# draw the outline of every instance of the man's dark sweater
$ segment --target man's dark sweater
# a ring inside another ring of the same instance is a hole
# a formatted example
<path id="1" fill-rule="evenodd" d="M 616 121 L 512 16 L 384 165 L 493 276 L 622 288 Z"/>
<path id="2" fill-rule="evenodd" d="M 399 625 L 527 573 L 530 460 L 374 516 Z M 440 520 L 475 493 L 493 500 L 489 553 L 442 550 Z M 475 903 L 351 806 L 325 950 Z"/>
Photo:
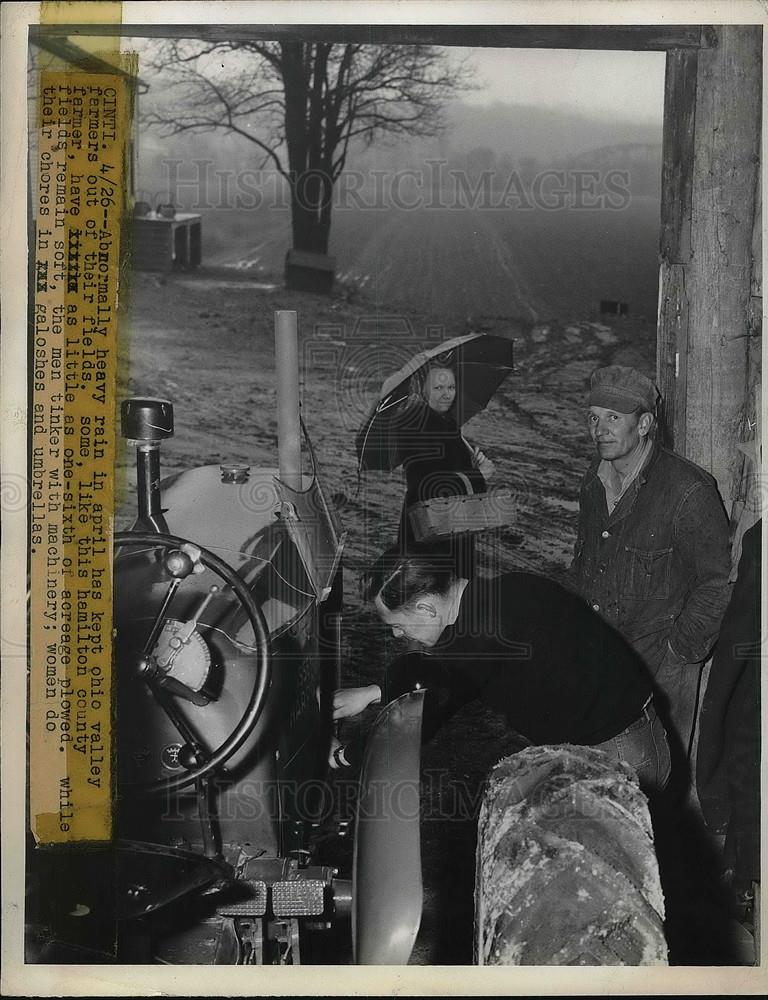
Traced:
<path id="1" fill-rule="evenodd" d="M 505 716 L 511 728 L 535 744 L 562 743 L 594 745 L 614 737 L 637 719 L 653 689 L 643 664 L 625 640 L 580 598 L 544 577 L 514 571 L 494 579 L 479 579 L 468 584 L 463 593 L 457 620 L 443 632 L 437 644 L 415 664 L 412 656 L 393 663 L 388 674 L 385 701 L 413 688 L 417 682 L 427 689 L 422 737 L 428 741 L 441 724 L 461 706 L 476 699 Z"/>

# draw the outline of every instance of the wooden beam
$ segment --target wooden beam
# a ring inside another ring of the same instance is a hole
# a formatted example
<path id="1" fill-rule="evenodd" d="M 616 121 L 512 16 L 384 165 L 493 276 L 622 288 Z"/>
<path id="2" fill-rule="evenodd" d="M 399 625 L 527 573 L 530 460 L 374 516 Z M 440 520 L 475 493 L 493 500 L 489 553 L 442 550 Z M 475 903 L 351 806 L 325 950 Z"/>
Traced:
<path id="1" fill-rule="evenodd" d="M 689 305 L 686 408 L 684 440 L 676 433 L 676 445 L 685 455 L 714 473 L 727 508 L 737 493 L 742 461 L 738 448 L 744 404 L 747 397 L 753 270 L 753 233 L 755 228 L 760 149 L 762 63 L 762 28 L 750 25 L 718 26 L 719 45 L 699 52 L 696 97 L 691 245 L 692 258 L 686 269 L 686 291 Z"/>
<path id="2" fill-rule="evenodd" d="M 662 177 L 661 257 L 667 262 L 675 264 L 687 262 L 691 256 L 691 221 L 694 133 L 698 55 L 696 50 L 677 49 L 667 53 L 666 62 L 663 136 Z"/>
<path id="3" fill-rule="evenodd" d="M 149 86 L 137 76 L 106 60 L 73 44 L 68 38 L 56 35 L 49 37 L 46 32 L 39 32 L 32 43 L 54 55 L 66 63 L 70 65 L 91 73 L 101 73 L 118 75 L 147 90 Z"/>
<path id="4" fill-rule="evenodd" d="M 685 267 L 691 257 L 691 227 L 695 113 L 698 54 L 696 50 L 677 49 L 667 53 L 666 62 L 663 135 L 659 294 L 659 310 L 657 334 L 657 382 L 661 395 L 659 419 L 663 444 L 671 448 L 685 439 L 686 415 L 686 365 L 688 334 L 688 305 Z"/>
<path id="5" fill-rule="evenodd" d="M 747 382 L 749 407 L 746 407 L 749 419 L 756 421 L 755 436 L 759 447 L 760 429 L 760 408 L 762 401 L 760 397 L 762 350 L 762 317 L 763 305 L 762 282 L 762 190 L 760 173 L 758 170 L 752 241 L 752 266 L 750 307 L 748 319 L 749 344 L 748 355 L 748 371 Z M 761 456 L 758 450 L 758 464 Z"/>
<path id="6" fill-rule="evenodd" d="M 659 421 L 662 443 L 667 447 L 683 451 L 686 439 L 687 357 L 689 306 L 686 288 L 686 265 L 662 260 L 660 271 L 660 285 L 657 353 L 657 383 L 661 396 Z"/>
<path id="7" fill-rule="evenodd" d="M 233 24 L 201 25 L 166 25 L 146 24 L 98 25 L 73 23 L 68 25 L 30 26 L 30 38 L 40 33 L 93 36 L 119 34 L 126 37 L 192 38 L 213 41 L 284 40 L 328 41 L 379 44 L 434 44 L 447 46 L 662 51 L 679 48 L 697 49 L 714 43 L 716 36 L 711 28 L 697 25 L 528 25 L 505 24 L 485 25 L 398 25 L 376 24 L 341 25 L 255 25 Z"/>

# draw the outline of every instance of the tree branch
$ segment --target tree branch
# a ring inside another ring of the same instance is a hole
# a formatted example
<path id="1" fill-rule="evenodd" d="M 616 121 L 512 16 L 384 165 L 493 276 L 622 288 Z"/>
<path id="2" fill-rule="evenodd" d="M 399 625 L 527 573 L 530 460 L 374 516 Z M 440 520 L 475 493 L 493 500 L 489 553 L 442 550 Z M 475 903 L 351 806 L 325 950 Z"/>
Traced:
<path id="1" fill-rule="evenodd" d="M 370 45 L 350 43 L 251 40 L 215 43 L 172 41 L 158 45 L 148 60 L 164 87 L 153 108 L 143 111 L 141 120 L 168 135 L 186 132 L 220 130 L 245 138 L 262 152 L 261 163 L 272 161 L 279 173 L 293 185 L 300 175 L 310 170 L 318 175 L 310 180 L 310 204 L 317 195 L 317 209 L 306 210 L 293 202 L 294 240 L 302 211 L 327 233 L 331 211 L 321 199 L 343 171 L 352 139 L 362 137 L 369 145 L 380 134 L 436 135 L 442 128 L 442 105 L 458 90 L 470 88 L 469 63 L 449 60 L 439 48 L 429 45 Z M 286 148 L 287 169 L 279 152 Z"/>

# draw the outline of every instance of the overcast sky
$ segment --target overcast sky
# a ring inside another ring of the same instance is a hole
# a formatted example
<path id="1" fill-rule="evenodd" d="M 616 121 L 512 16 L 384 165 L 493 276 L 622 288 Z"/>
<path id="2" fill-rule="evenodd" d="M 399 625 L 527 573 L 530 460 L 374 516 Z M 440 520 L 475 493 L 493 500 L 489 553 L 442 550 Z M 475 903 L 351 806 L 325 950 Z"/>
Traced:
<path id="1" fill-rule="evenodd" d="M 584 50 L 499 49 L 471 49 L 472 60 L 477 69 L 479 82 L 485 84 L 480 90 L 463 94 L 461 99 L 469 103 L 490 103 L 497 101 L 519 104 L 535 104 L 547 107 L 564 106 L 589 114 L 651 123 L 662 121 L 665 55 L 657 52 L 619 52 Z"/>

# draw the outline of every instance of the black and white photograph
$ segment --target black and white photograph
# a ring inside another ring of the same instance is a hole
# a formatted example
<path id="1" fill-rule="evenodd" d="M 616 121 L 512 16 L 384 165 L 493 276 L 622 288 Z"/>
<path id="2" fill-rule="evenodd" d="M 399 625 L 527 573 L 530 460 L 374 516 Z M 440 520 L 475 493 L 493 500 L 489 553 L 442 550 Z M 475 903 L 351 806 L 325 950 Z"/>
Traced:
<path id="1" fill-rule="evenodd" d="M 3 528 L 3 992 L 25 996 L 88 995 L 763 993 L 768 989 L 761 904 L 762 468 L 762 239 L 763 3 L 357 3 L 16 4 L 3 10 L 2 499 Z"/>

